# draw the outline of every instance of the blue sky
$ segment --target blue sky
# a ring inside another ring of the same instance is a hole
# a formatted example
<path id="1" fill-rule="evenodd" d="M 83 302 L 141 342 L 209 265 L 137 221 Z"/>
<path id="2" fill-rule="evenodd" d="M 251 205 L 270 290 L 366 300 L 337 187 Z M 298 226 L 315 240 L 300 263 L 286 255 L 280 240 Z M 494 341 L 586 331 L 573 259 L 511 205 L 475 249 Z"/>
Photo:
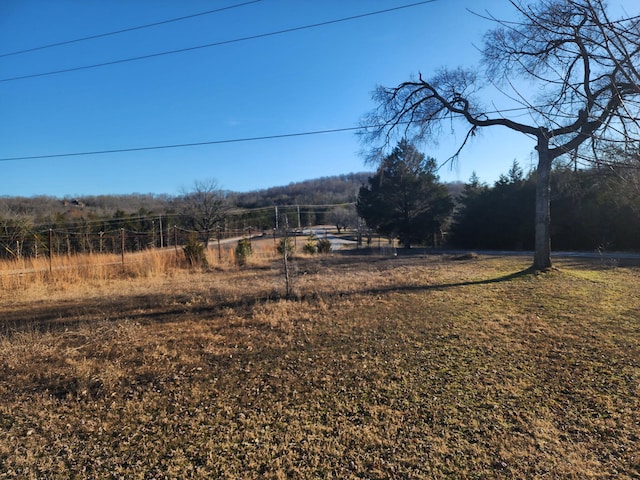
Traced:
<path id="1" fill-rule="evenodd" d="M 216 179 L 222 189 L 248 191 L 314 178 L 373 169 L 364 164 L 359 139 L 353 131 L 178 148 L 25 160 L 3 160 L 10 158 L 243 139 L 356 127 L 374 106 L 370 93 L 378 85 L 393 86 L 421 71 L 427 76 L 439 67 L 474 66 L 479 58 L 475 47 L 492 24 L 470 13 L 468 9 L 509 19 L 514 11 L 507 0 L 438 0 L 408 8 L 327 25 L 113 65 L 16 80 L 9 79 L 266 34 L 411 4 L 417 0 L 262 0 L 239 7 L 150 28 L 0 58 L 0 195 L 18 196 L 49 195 L 57 197 L 108 194 L 148 193 L 177 195 L 198 179 Z M 0 55 L 245 3 L 249 0 L 188 1 L 160 0 L 1 0 L 0 5 Z M 474 170 L 482 180 L 491 183 L 516 159 L 526 171 L 532 164 L 532 142 L 521 135 L 498 128 L 486 130 L 464 151 L 455 167 L 444 166 L 440 171 L 442 181 L 467 181 Z M 465 132 L 444 131 L 437 147 L 420 147 L 423 152 L 442 162 L 454 153 Z M 611 0 L 613 6 L 636 1 Z"/>

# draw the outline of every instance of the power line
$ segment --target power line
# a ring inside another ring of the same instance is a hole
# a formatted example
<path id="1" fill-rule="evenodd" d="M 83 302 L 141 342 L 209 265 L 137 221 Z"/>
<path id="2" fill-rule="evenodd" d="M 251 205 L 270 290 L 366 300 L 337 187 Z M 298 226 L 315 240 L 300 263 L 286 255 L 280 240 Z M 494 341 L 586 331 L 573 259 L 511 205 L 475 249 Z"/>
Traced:
<path id="1" fill-rule="evenodd" d="M 113 229 L 101 231 L 105 235 L 120 233 L 120 225 L 147 222 L 152 222 L 160 218 L 167 220 L 190 216 L 183 213 L 169 213 L 165 212 L 151 214 L 143 216 L 133 214 L 125 217 L 106 216 L 100 219 L 91 220 L 83 219 L 81 224 L 71 220 L 59 223 L 54 227 L 48 227 L 47 221 L 33 227 L 30 233 L 43 235 L 51 231 L 57 234 L 66 234 L 97 235 L 101 232 L 89 232 L 78 230 L 79 227 L 85 228 L 90 227 L 95 228 L 106 224 Z M 323 213 L 332 208 L 353 206 L 356 202 L 342 202 L 344 203 L 320 204 L 295 204 L 277 205 L 278 211 L 285 213 L 295 212 L 299 209 L 307 213 Z M 231 208 L 227 213 L 230 218 L 256 214 L 263 212 L 273 212 L 276 205 L 248 208 L 242 207 Z M 128 233 L 148 234 L 148 231 L 135 231 L 127 228 Z M 6 240 L 14 237 L 5 234 L 0 236 L 0 240 Z M 198 233 L 193 230 L 177 227 L 181 231 Z M 234 232 L 240 229 L 226 229 Z"/>
<path id="2" fill-rule="evenodd" d="M 120 34 L 124 33 L 158 26 L 181 21 L 233 9 L 262 1 L 263 0 L 252 0 L 246 2 L 216 9 L 193 14 L 161 21 L 127 28 L 110 32 L 102 33 L 70 40 L 44 45 L 7 53 L 0 54 L 0 58 L 17 55 L 71 44 Z"/>
<path id="3" fill-rule="evenodd" d="M 237 143 L 309 136 L 355 131 L 384 127 L 386 125 L 364 125 L 356 127 L 348 127 L 329 129 L 301 132 L 296 132 L 281 134 L 230 139 L 213 140 L 198 142 L 161 145 L 113 149 L 63 153 L 0 158 L 0 162 L 33 160 L 59 158 L 133 152 L 170 149 Z M 529 109 L 526 107 L 514 107 L 514 108 L 485 112 L 483 114 L 492 114 L 514 112 Z M 407 124 L 411 122 L 407 121 L 398 124 Z M 462 114 L 454 117 L 463 118 Z"/>
<path id="4" fill-rule="evenodd" d="M 139 147 L 104 150 L 66 153 L 29 156 L 0 158 L 0 162 L 57 158 L 94 155 L 131 152 L 167 149 L 191 147 L 210 145 L 255 141 L 296 137 L 360 130 L 370 127 L 362 126 L 364 127 L 351 127 L 323 130 L 264 136 L 249 137 L 233 139 L 216 140 L 200 142 Z"/>
<path id="5" fill-rule="evenodd" d="M 0 83 L 72 72 L 125 63 L 202 49 L 209 48 L 279 35 L 309 29 L 340 23 L 414 7 L 434 2 L 438 0 L 424 0 L 419 2 L 367 13 L 301 26 L 260 34 L 201 45 L 144 55 L 140 56 L 100 63 L 52 71 L 0 79 Z"/>

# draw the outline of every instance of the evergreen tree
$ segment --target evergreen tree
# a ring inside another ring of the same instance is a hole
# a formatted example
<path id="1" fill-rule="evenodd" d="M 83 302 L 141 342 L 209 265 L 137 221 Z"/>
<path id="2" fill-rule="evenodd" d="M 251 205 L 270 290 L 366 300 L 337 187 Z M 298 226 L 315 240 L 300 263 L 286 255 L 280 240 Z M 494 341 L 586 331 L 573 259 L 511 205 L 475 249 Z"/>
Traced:
<path id="1" fill-rule="evenodd" d="M 433 239 L 435 235 L 439 235 L 442 226 L 452 211 L 453 203 L 445 186 L 438 182 L 435 159 L 427 158 L 406 140 L 401 140 L 389 156 L 383 159 L 376 174 L 368 180 L 369 185 L 361 187 L 357 202 L 357 212 L 366 222 L 369 227 L 382 234 L 399 238 L 401 244 L 409 249 L 412 243 L 421 243 Z"/>
<path id="2" fill-rule="evenodd" d="M 514 162 L 507 175 L 501 175 L 491 189 L 479 184 L 474 175 L 459 198 L 460 205 L 451 228 L 451 243 L 456 246 L 470 248 L 503 249 L 514 250 L 533 249 L 534 231 L 533 216 L 535 193 L 535 179 L 531 177 L 525 178 L 523 173 L 517 162 Z"/>
<path id="3" fill-rule="evenodd" d="M 474 171 L 469 181 L 465 186 L 462 192 L 458 197 L 458 206 L 454 215 L 453 222 L 449 234 L 449 241 L 456 246 L 468 248 L 476 248 L 483 243 L 482 239 L 485 234 L 486 225 L 489 221 L 490 212 L 485 207 L 485 198 L 489 189 L 487 185 L 480 182 Z"/>
<path id="4" fill-rule="evenodd" d="M 633 181 L 638 172 L 627 169 L 618 170 L 614 166 L 605 169 L 595 168 L 575 171 L 569 168 L 560 168 L 555 170 L 552 178 L 556 194 L 552 201 L 552 207 L 557 211 L 553 225 L 553 238 L 559 249 L 566 250 L 627 250 L 640 248 L 640 198 L 637 184 Z"/>

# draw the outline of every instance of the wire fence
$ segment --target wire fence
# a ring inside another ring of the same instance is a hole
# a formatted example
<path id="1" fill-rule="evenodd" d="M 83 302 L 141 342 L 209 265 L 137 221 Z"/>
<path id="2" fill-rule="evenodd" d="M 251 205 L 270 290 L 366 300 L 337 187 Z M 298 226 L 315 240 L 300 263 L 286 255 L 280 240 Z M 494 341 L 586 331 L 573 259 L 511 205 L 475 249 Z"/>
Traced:
<path id="1" fill-rule="evenodd" d="M 219 228 L 208 231 L 197 231 L 179 227 L 175 225 L 164 229 L 156 228 L 145 231 L 139 231 L 122 228 L 96 232 L 66 229 L 50 229 L 42 231 L 29 231 L 0 236 L 0 257 L 13 258 L 72 255 L 77 254 L 91 254 L 102 253 L 120 254 L 124 252 L 136 252 L 150 249 L 177 247 L 184 245 L 193 237 L 202 242 L 206 239 L 210 241 L 223 240 L 236 237 L 251 236 L 259 230 L 255 227 L 248 227 L 241 229 L 229 229 Z"/>
<path id="2" fill-rule="evenodd" d="M 325 223 L 329 212 L 332 208 L 349 206 L 353 209 L 353 204 L 332 205 L 288 205 L 231 210 L 220 220 L 214 222 L 173 214 L 102 218 L 83 218 L 78 221 L 35 226 L 20 218 L 9 221 L 5 219 L 0 223 L 0 259 L 13 259 L 81 254 L 108 253 L 119 254 L 157 248 L 177 247 L 186 244 L 192 237 L 203 243 L 236 237 L 251 236 L 257 232 L 280 230 L 286 225 L 299 230 L 304 226 Z"/>

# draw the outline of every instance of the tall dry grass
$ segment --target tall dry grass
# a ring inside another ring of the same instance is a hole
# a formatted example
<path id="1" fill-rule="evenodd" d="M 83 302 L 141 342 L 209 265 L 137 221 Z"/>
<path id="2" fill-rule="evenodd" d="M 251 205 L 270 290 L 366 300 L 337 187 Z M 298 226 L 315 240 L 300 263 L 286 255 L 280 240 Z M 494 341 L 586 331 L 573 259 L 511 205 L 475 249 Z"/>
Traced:
<path id="1" fill-rule="evenodd" d="M 107 286 L 111 283 L 124 280 L 141 279 L 151 281 L 188 273 L 194 270 L 218 269 L 227 270 L 238 268 L 235 256 L 235 242 L 218 247 L 209 248 L 206 253 L 207 264 L 193 267 L 189 265 L 181 248 L 173 249 L 152 249 L 134 253 L 128 252 L 124 255 L 92 253 L 47 257 L 5 259 L 0 261 L 0 300 L 18 296 L 25 298 L 33 297 L 34 292 L 45 290 L 51 292 L 72 289 L 76 290 L 88 287 L 94 289 Z M 247 260 L 245 266 L 249 268 L 263 266 L 272 261 L 277 255 L 274 243 L 269 240 L 261 240 L 253 243 L 253 253 Z"/>

